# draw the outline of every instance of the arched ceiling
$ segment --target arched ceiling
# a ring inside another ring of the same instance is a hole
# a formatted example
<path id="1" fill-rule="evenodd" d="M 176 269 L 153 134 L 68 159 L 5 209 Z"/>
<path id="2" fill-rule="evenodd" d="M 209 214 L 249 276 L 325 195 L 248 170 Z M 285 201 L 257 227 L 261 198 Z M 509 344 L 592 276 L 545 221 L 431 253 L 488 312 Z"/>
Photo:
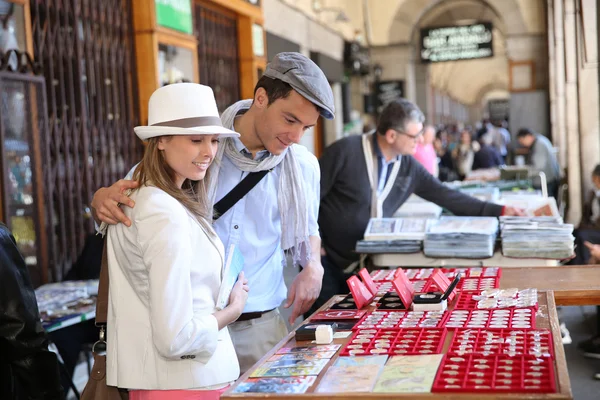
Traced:
<path id="1" fill-rule="evenodd" d="M 430 65 L 430 84 L 448 93 L 454 98 L 465 104 L 477 104 L 488 89 L 508 90 L 508 60 L 506 56 L 506 40 L 512 36 L 537 35 L 546 33 L 545 8 L 545 0 L 281 0 L 305 12 L 343 35 L 348 40 L 356 39 L 357 31 L 370 46 L 407 46 L 418 51 L 419 29 L 425 27 L 467 24 L 473 21 L 491 21 L 494 28 L 494 57 L 485 59 L 454 62 L 436 63 Z M 330 10 L 342 10 L 351 21 L 343 23 L 334 22 L 335 12 L 314 12 L 315 1 L 321 6 Z"/>

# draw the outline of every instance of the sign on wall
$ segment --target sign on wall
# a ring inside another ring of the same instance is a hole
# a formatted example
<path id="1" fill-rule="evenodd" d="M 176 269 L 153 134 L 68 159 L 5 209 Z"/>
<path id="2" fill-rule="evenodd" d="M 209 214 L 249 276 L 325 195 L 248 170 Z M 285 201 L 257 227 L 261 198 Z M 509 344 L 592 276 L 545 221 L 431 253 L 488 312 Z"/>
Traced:
<path id="1" fill-rule="evenodd" d="M 157 25 L 183 32 L 191 35 L 193 31 L 191 0 L 155 0 Z"/>
<path id="2" fill-rule="evenodd" d="M 492 23 L 488 22 L 483 22 L 471 25 L 429 28 L 421 29 L 421 45 L 420 56 L 423 63 L 477 59 L 493 57 L 493 44 Z"/>
<path id="3" fill-rule="evenodd" d="M 493 121 L 496 120 L 502 121 L 509 118 L 509 112 L 510 104 L 508 99 L 490 99 L 488 102 L 489 119 Z"/>
<path id="4" fill-rule="evenodd" d="M 389 81 L 379 81 L 375 82 L 375 86 L 376 108 L 377 114 L 381 114 L 384 107 L 391 102 L 398 99 L 402 98 L 404 94 L 404 80 L 391 80 Z"/>

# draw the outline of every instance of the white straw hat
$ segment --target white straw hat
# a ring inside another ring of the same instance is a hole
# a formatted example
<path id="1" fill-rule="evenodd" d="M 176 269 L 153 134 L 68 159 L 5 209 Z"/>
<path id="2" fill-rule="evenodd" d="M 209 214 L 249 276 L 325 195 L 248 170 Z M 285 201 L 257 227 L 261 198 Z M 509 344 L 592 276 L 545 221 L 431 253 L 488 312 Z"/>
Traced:
<path id="1" fill-rule="evenodd" d="M 217 134 L 223 137 L 239 137 L 238 133 L 223 127 L 218 111 L 213 91 L 210 87 L 194 83 L 179 83 L 165 86 L 158 89 L 151 95 L 148 107 L 148 126 L 138 126 L 134 128 L 134 132 L 142 140 L 165 135 L 194 135 L 203 134 L 212 135 Z"/>

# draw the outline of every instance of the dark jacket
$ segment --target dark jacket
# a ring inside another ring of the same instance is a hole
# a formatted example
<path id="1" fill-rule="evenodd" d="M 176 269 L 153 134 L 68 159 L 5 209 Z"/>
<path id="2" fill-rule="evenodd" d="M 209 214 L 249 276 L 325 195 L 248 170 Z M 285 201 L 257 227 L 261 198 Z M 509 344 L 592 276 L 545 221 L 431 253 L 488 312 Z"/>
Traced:
<path id="1" fill-rule="evenodd" d="M 357 241 L 362 239 L 370 218 L 371 200 L 371 188 L 362 147 L 362 136 L 350 136 L 336 142 L 327 148 L 319 161 L 321 170 L 321 198 L 319 214 L 319 224 L 323 247 L 332 261 L 340 268 L 344 268 L 359 258 L 354 251 Z M 400 168 L 393 187 L 383 204 L 383 217 L 392 217 L 394 213 L 413 193 L 448 210 L 457 216 L 501 216 L 503 206 L 480 201 L 470 196 L 449 188 L 434 177 L 418 162 L 411 156 L 402 156 Z"/>
<path id="2" fill-rule="evenodd" d="M 482 145 L 479 151 L 476 152 L 474 156 L 472 170 L 492 168 L 497 167 L 503 164 L 501 156 L 499 152 L 495 147 L 488 145 Z"/>
<path id="3" fill-rule="evenodd" d="M 63 395 L 59 377 L 59 369 L 56 355 L 48 350 L 48 340 L 42 327 L 34 291 L 32 287 L 25 263 L 16 246 L 15 240 L 6 226 L 0 223 L 0 400 L 61 399 Z"/>

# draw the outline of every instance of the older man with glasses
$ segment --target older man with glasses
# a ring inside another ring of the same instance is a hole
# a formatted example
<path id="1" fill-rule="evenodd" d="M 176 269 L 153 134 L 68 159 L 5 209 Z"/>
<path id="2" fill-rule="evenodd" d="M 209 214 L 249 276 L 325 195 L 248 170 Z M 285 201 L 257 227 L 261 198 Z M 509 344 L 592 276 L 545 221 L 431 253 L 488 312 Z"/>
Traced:
<path id="1" fill-rule="evenodd" d="M 382 112 L 376 132 L 360 136 L 352 136 L 339 140 L 326 149 L 320 160 L 321 182 L 319 225 L 322 241 L 322 264 L 324 268 L 323 284 L 320 296 L 311 311 L 315 310 L 326 302 L 333 295 L 348 292 L 346 281 L 358 263 L 359 255 L 354 252 L 356 242 L 362 238 L 370 218 L 392 217 L 394 212 L 414 193 L 424 199 L 435 203 L 457 215 L 478 216 L 523 215 L 522 210 L 481 201 L 446 187 L 413 158 L 423 130 L 424 116 L 420 109 L 409 100 L 401 99 L 387 105 Z"/>

